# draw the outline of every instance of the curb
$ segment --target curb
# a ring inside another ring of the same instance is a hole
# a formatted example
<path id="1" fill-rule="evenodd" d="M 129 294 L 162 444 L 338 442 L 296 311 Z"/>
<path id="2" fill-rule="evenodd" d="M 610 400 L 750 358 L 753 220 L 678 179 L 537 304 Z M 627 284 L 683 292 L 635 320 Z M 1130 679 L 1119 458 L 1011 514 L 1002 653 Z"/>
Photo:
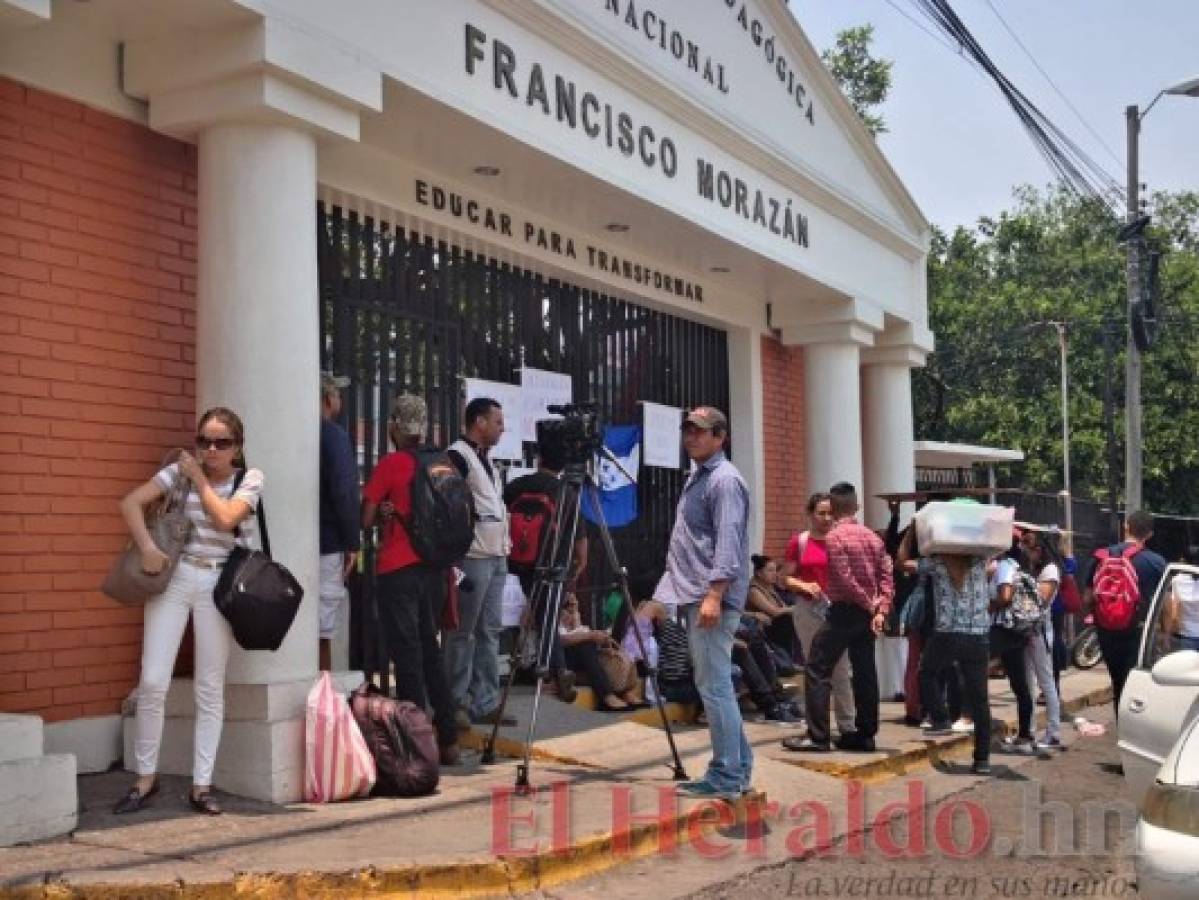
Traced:
<path id="1" fill-rule="evenodd" d="M 592 876 L 622 864 L 655 854 L 668 834 L 676 847 L 698 827 L 704 835 L 722 825 L 701 813 L 716 801 L 701 801 L 670 818 L 629 828 L 625 831 L 594 834 L 560 850 L 551 849 L 528 856 L 502 857 L 486 862 L 442 863 L 328 873 L 314 872 L 238 874 L 228 881 L 194 884 L 177 881 L 159 883 L 75 885 L 51 881 L 34 885 L 0 888 L 0 900 L 212 900 L 234 896 L 256 900 L 288 900 L 299 897 L 470 897 L 509 896 L 544 889 Z M 737 825 L 745 822 L 746 801 L 734 803 Z M 765 804 L 765 794 L 757 794 L 753 801 Z"/>
<path id="2" fill-rule="evenodd" d="M 916 747 L 878 759 L 869 759 L 860 763 L 837 761 L 826 761 L 800 754 L 789 757 L 773 756 L 775 760 L 821 774 L 846 780 L 858 780 L 870 782 L 906 774 L 913 769 L 931 763 L 944 756 L 950 755 L 972 745 L 973 735 L 968 733 L 949 738 L 928 739 L 924 746 Z M 1086 708 L 1111 703 L 1113 693 L 1111 685 L 1089 691 L 1062 703 L 1061 716 L 1063 720 Z M 993 721 L 993 734 L 1000 735 L 1014 731 L 1014 723 L 996 717 Z M 1039 710 L 1036 714 L 1040 724 L 1044 723 L 1045 712 Z"/>

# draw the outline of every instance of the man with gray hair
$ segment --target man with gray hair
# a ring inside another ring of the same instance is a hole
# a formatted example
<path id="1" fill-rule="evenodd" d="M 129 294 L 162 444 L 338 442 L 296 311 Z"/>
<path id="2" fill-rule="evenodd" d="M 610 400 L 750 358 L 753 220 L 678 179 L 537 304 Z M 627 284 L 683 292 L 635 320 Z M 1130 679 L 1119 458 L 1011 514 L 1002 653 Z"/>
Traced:
<path id="1" fill-rule="evenodd" d="M 319 476 L 319 530 L 320 534 L 319 589 L 319 664 L 322 671 L 330 670 L 332 663 L 332 641 L 336 634 L 339 614 L 348 596 L 346 581 L 355 566 L 360 546 L 358 469 L 348 433 L 337 421 L 342 409 L 341 390 L 349 385 L 349 378 L 324 371 L 320 373 L 321 387 L 321 410 Z"/>
<path id="2" fill-rule="evenodd" d="M 416 453 L 421 446 L 428 426 L 427 406 L 422 398 L 405 393 L 395 399 L 389 421 L 389 436 L 396 450 L 378 461 L 363 492 L 362 527 L 382 526 L 382 533 L 377 555 L 376 584 L 379 613 L 395 674 L 397 699 L 410 701 L 423 709 L 432 706 L 442 765 L 454 765 L 459 761 L 458 738 L 454 705 L 437 636 L 446 600 L 449 574 L 446 569 L 425 563 L 414 549 L 406 524 L 412 511 L 411 487 L 420 465 Z"/>

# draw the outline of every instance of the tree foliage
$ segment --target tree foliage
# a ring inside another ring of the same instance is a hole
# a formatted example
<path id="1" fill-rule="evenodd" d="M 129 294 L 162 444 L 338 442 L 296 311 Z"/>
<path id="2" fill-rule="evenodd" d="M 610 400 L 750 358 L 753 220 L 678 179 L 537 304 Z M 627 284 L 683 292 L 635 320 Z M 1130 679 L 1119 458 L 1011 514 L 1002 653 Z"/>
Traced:
<path id="1" fill-rule="evenodd" d="M 876 135 L 886 131 L 884 119 L 874 111 L 885 101 L 890 89 L 892 61 L 873 58 L 871 52 L 874 30 L 873 25 L 868 24 L 839 31 L 834 48 L 822 52 L 823 61 L 868 129 Z"/>
<path id="2" fill-rule="evenodd" d="M 1114 240 L 1119 221 L 1099 202 L 1079 199 L 1062 189 L 1045 193 L 1026 187 L 1016 191 L 1014 208 L 948 235 L 935 228 L 928 263 L 929 317 L 938 344 L 925 369 L 914 374 L 917 436 L 1024 450 L 1027 460 L 1019 479 L 1030 488 L 1057 491 L 1063 486 L 1059 355 L 1055 328 L 1039 323 L 1068 322 L 1072 485 L 1075 495 L 1108 499 L 1103 404 L 1105 373 L 1110 371 L 1113 383 L 1119 488 L 1123 488 L 1124 358 L 1127 327 L 1124 249 Z M 1157 343 L 1143 358 L 1144 497 L 1147 507 L 1159 512 L 1194 513 L 1199 507 L 1199 332 L 1199 192 L 1155 194 L 1150 242 L 1164 251 L 1161 276 L 1163 325 Z M 1103 331 L 1105 323 L 1116 330 L 1114 355 L 1105 358 Z"/>

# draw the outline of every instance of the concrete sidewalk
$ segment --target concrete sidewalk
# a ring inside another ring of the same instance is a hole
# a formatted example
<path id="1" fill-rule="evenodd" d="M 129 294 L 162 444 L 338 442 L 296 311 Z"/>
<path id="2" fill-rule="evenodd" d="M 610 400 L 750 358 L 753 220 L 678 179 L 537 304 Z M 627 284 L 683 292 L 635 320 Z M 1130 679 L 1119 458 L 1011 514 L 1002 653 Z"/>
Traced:
<path id="1" fill-rule="evenodd" d="M 79 778 L 81 809 L 78 829 L 67 839 L 0 850 L 0 897 L 180 897 L 409 896 L 514 894 L 587 876 L 638 856 L 669 850 L 670 839 L 701 843 L 714 832 L 748 838 L 765 804 L 740 804 L 736 811 L 674 799 L 666 734 L 658 728 L 549 700 L 543 701 L 531 780 L 538 790 L 532 797 L 512 796 L 515 761 L 501 757 L 493 767 L 480 767 L 477 753 L 466 753 L 467 765 L 445 771 L 437 794 L 423 799 L 374 799 L 337 804 L 276 806 L 222 795 L 227 813 L 219 818 L 198 817 L 186 807 L 186 780 L 168 777 L 148 808 L 134 817 L 114 817 L 107 810 L 128 785 L 129 775 L 117 773 Z M 868 811 L 904 799 L 908 780 L 894 777 L 936 762 L 944 769 L 969 746 L 969 736 L 923 741 L 901 723 L 902 705 L 887 703 L 877 754 L 831 754 L 814 759 L 782 750 L 778 740 L 796 730 L 757 722 L 746 726 L 757 756 L 755 784 L 769 801 L 826 803 L 838 835 L 854 824 L 850 800 L 866 781 L 864 805 Z M 1065 674 L 1062 688 L 1072 709 L 1110 697 L 1105 669 Z M 689 775 L 701 775 L 708 756 L 707 729 L 680 725 L 675 737 Z M 1011 720 L 1012 704 L 1004 682 L 991 681 L 995 716 Z M 514 696 L 510 708 L 526 723 L 530 696 Z M 505 747 L 519 746 L 524 729 L 504 729 Z"/>

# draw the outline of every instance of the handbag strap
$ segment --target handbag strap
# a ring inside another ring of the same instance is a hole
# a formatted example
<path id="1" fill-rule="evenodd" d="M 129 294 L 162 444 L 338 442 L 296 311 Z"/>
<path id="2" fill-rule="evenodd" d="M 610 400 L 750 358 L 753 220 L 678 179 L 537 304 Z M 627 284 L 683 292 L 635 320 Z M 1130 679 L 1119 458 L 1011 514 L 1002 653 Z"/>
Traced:
<path id="1" fill-rule="evenodd" d="M 260 495 L 256 507 L 256 515 L 260 531 L 263 551 L 268 558 L 273 558 L 271 553 L 263 500 Z M 246 473 L 247 469 L 239 469 L 235 476 L 230 498 L 235 495 Z M 239 531 L 241 526 L 239 522 Z"/>

